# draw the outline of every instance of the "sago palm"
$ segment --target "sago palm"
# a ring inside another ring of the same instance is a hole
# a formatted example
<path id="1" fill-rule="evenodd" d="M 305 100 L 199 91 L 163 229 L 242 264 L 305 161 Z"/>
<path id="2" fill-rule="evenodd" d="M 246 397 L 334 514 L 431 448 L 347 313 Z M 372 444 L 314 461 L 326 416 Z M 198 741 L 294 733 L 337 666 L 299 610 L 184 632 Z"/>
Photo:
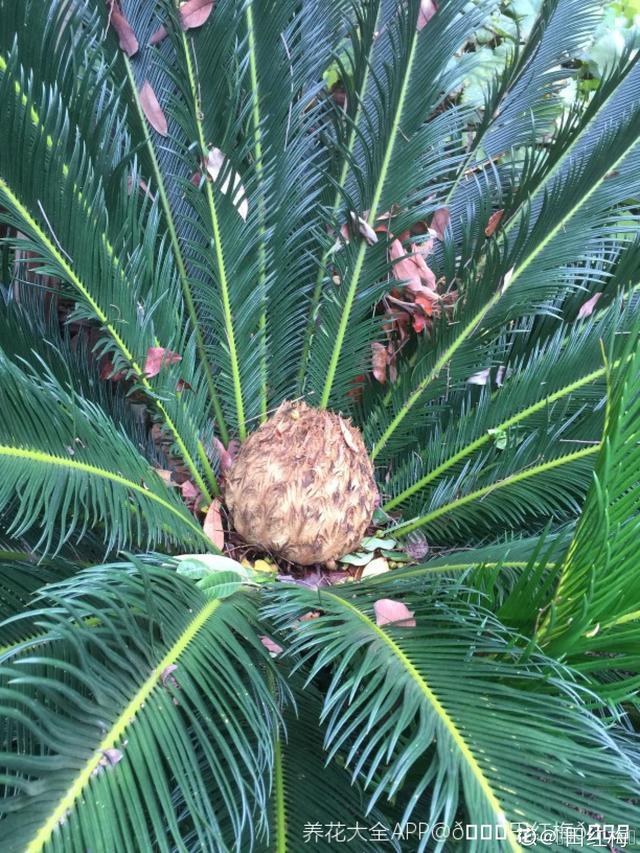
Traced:
<path id="1" fill-rule="evenodd" d="M 521 36 L 517 16 L 494 37 L 509 50 L 506 65 L 487 86 L 483 110 L 467 104 L 463 87 L 475 75 L 477 33 L 493 28 L 498 4 L 489 0 L 171 0 L 0 0 L 0 225 L 2 236 L 0 400 L 2 847 L 4 851 L 336 850 L 519 850 L 537 832 L 545 849 L 567 849 L 564 825 L 624 847 L 624 827 L 640 827 L 636 690 L 640 681 L 640 585 L 637 574 L 640 385 L 637 210 L 640 193 L 640 66 L 632 50 L 568 105 L 566 93 L 602 11 L 597 1 L 546 0 L 528 37 Z"/>

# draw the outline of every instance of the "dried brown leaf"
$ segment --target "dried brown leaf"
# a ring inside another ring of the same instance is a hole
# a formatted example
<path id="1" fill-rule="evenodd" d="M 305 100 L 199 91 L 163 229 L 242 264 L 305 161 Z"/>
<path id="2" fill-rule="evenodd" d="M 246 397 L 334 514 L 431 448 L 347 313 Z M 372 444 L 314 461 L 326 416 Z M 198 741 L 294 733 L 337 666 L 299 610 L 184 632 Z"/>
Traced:
<path id="1" fill-rule="evenodd" d="M 339 422 L 341 431 L 347 445 L 350 449 L 356 453 L 359 453 L 359 450 L 350 431 L 344 421 L 340 417 Z"/>
<path id="2" fill-rule="evenodd" d="M 157 375 L 163 366 L 172 364 L 181 361 L 182 356 L 170 350 L 160 347 L 150 347 L 147 352 L 144 368 L 144 374 L 149 378 Z"/>
<path id="3" fill-rule="evenodd" d="M 358 231 L 359 234 L 366 240 L 369 245 L 372 245 L 378 242 L 378 235 L 372 226 L 368 223 L 366 219 L 351 212 L 350 215 L 354 226 Z"/>
<path id="4" fill-rule="evenodd" d="M 219 499 L 214 499 L 211 503 L 205 517 L 203 524 L 203 528 L 204 532 L 210 540 L 219 550 L 223 549 L 225 540 L 220 508 L 221 506 Z"/>
<path id="5" fill-rule="evenodd" d="M 494 233 L 498 227 L 502 218 L 504 213 L 504 209 L 500 209 L 491 214 L 484 232 L 486 237 L 491 237 Z"/>
<path id="6" fill-rule="evenodd" d="M 145 80 L 139 92 L 140 103 L 146 117 L 150 124 L 161 136 L 168 136 L 168 127 L 165 115 L 160 105 L 154 90 L 148 80 Z"/>
<path id="7" fill-rule="evenodd" d="M 210 15 L 214 5 L 214 0 L 187 0 L 187 2 L 181 4 L 179 11 L 182 30 L 186 30 L 198 27 L 204 24 Z M 151 45 L 155 45 L 162 41 L 168 34 L 167 29 L 162 26 L 152 34 L 149 43 Z"/>
<path id="8" fill-rule="evenodd" d="M 598 302 L 602 296 L 602 292 L 596 292 L 592 297 L 582 304 L 577 315 L 577 319 L 583 319 L 589 317 L 593 312 Z"/>
<path id="9" fill-rule="evenodd" d="M 374 610 L 377 626 L 383 626 L 391 623 L 395 627 L 416 627 L 416 622 L 414 618 L 414 612 L 408 609 L 406 605 L 402 602 L 390 599 L 380 599 L 374 603 Z"/>
<path id="10" fill-rule="evenodd" d="M 435 0 L 421 0 L 417 26 L 417 30 L 421 31 L 438 10 L 438 6 Z"/>
<path id="11" fill-rule="evenodd" d="M 382 344 L 378 342 L 374 342 L 371 344 L 372 352 L 372 371 L 375 379 L 383 385 L 386 381 L 386 371 L 388 360 L 388 355 L 386 347 Z"/>
<path id="12" fill-rule="evenodd" d="M 444 207 L 437 209 L 434 213 L 431 221 L 430 228 L 434 233 L 435 237 L 440 240 L 444 240 L 445 233 L 450 221 L 450 214 L 448 208 Z"/>
<path id="13" fill-rule="evenodd" d="M 122 11 L 119 4 L 113 0 L 109 5 L 109 21 L 115 32 L 118 37 L 119 47 L 130 57 L 136 54 L 139 49 L 139 44 L 134 32 Z"/>
<path id="14" fill-rule="evenodd" d="M 265 635 L 260 636 L 260 640 L 265 647 L 273 657 L 277 656 L 283 652 L 283 647 L 276 643 L 267 636 Z"/>

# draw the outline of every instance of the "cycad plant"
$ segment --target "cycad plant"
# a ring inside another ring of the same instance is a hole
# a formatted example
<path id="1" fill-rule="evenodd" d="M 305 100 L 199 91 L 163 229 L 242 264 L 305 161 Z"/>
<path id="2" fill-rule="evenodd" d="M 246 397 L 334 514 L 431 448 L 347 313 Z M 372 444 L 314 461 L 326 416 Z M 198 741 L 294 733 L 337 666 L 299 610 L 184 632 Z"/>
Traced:
<path id="1" fill-rule="evenodd" d="M 623 848 L 640 825 L 636 690 L 640 681 L 640 585 L 637 575 L 640 385 L 637 210 L 640 193 L 640 66 L 630 49 L 596 86 L 576 82 L 574 57 L 588 43 L 602 13 L 598 1 L 546 0 L 530 33 L 493 28 L 509 55 L 479 111 L 464 100 L 464 82 L 474 79 L 478 33 L 494 27 L 494 0 L 94 0 L 0 0 L 0 224 L 2 239 L 0 398 L 2 849 L 6 851 L 299 851 L 304 849 L 459 850 L 581 849 L 594 839 Z"/>

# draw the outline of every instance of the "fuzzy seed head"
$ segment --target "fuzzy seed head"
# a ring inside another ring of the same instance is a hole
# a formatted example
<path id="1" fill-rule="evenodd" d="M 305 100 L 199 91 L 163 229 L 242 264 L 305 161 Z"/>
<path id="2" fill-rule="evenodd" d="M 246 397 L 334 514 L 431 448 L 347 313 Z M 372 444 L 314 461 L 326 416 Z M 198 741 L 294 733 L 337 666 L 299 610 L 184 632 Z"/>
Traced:
<path id="1" fill-rule="evenodd" d="M 226 478 L 225 499 L 234 527 L 248 543 L 301 565 L 327 562 L 345 555 L 358 546 L 372 517 L 378 498 L 373 469 L 359 430 L 337 414 L 311 408 L 303 403 L 284 402 L 270 419 L 260 426 L 243 444 Z"/>

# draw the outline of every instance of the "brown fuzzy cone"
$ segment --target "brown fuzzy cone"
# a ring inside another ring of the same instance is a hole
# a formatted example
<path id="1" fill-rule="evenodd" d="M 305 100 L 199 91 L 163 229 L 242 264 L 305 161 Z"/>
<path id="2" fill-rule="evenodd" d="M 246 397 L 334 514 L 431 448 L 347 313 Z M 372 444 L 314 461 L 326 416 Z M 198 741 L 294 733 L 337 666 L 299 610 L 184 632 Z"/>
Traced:
<path id="1" fill-rule="evenodd" d="M 336 414 L 311 408 L 305 404 L 284 402 L 274 415 L 246 440 L 226 477 L 225 500 L 235 528 L 246 541 L 295 563 L 306 565 L 334 560 L 348 553 L 358 546 L 371 519 L 378 497 L 371 464 L 359 430 Z"/>

